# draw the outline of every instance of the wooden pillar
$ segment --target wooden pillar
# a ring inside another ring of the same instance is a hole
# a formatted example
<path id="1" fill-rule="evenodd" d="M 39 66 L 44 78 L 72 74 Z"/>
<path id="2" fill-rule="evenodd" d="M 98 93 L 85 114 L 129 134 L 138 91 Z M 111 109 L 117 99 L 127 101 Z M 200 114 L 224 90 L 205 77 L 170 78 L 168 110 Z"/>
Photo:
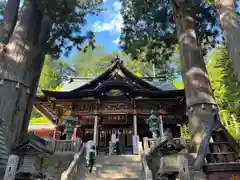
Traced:
<path id="1" fill-rule="evenodd" d="M 98 115 L 96 110 L 94 113 L 95 114 L 94 121 L 94 128 L 93 141 L 94 141 L 96 146 L 98 145 Z"/>
<path id="2" fill-rule="evenodd" d="M 138 154 L 138 140 L 137 135 L 138 137 L 137 132 L 137 117 L 136 110 L 134 110 L 133 121 L 133 129 L 134 133 L 133 138 L 133 154 Z"/>

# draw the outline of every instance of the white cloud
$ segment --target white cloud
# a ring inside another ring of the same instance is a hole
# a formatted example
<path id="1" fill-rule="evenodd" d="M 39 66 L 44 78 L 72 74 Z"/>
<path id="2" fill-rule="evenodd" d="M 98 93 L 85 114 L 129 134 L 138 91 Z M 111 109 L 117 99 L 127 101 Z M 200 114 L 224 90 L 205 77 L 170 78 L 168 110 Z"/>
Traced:
<path id="1" fill-rule="evenodd" d="M 112 6 L 111 8 L 107 8 L 107 11 L 105 11 L 105 16 L 106 14 L 104 21 L 98 21 L 93 24 L 92 29 L 95 32 L 109 31 L 114 34 L 120 32 L 122 27 L 123 27 L 123 20 L 122 16 L 120 12 L 121 7 L 121 3 L 119 1 L 115 1 Z"/>
<path id="2" fill-rule="evenodd" d="M 119 45 L 120 39 L 118 38 L 114 40 L 113 39 L 113 43 Z"/>

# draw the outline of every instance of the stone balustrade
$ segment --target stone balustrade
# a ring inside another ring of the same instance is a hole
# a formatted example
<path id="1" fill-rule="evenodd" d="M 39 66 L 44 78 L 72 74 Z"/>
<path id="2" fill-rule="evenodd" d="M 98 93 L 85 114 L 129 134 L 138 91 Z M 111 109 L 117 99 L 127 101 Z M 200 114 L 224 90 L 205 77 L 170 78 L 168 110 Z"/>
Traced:
<path id="1" fill-rule="evenodd" d="M 153 138 L 144 137 L 143 140 L 143 144 L 144 152 L 146 153 L 150 152 L 150 151 L 154 146 L 155 144 Z M 175 143 L 184 145 L 185 147 L 187 143 L 183 137 L 179 137 L 181 138 L 174 138 L 172 139 L 176 142 Z"/>
<path id="2" fill-rule="evenodd" d="M 152 180 L 152 173 L 148 166 L 146 159 L 145 153 L 142 146 L 142 142 L 138 142 L 138 147 L 139 155 L 141 155 L 141 166 L 142 176 L 144 180 Z"/>
<path id="3" fill-rule="evenodd" d="M 52 149 L 53 149 L 54 153 L 74 153 L 79 151 L 80 149 L 81 144 L 79 139 L 75 140 L 54 140 L 48 141 L 48 147 Z"/>

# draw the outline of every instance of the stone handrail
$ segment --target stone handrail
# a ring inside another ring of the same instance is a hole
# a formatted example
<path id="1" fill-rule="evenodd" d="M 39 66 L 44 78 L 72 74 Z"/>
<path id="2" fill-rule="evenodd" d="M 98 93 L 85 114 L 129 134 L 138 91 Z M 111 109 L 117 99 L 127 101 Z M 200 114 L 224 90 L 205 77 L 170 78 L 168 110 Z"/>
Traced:
<path id="1" fill-rule="evenodd" d="M 80 150 L 80 140 L 78 139 L 76 140 L 54 140 L 48 141 L 49 145 L 48 143 L 49 148 L 53 149 L 54 152 L 61 153 L 68 152 L 72 153 L 77 152 Z"/>
<path id="2" fill-rule="evenodd" d="M 151 180 L 153 179 L 151 170 L 149 169 L 146 159 L 145 153 L 142 146 L 142 142 L 138 142 L 138 147 L 139 153 L 141 156 L 141 169 L 143 177 L 144 180 Z"/>
<path id="3" fill-rule="evenodd" d="M 63 172 L 61 176 L 61 180 L 71 180 L 76 179 L 76 176 L 79 170 L 80 165 L 85 162 L 85 144 L 86 143 L 82 144 L 80 151 L 74 155 L 73 161 L 71 162 L 67 170 Z"/>
<path id="4" fill-rule="evenodd" d="M 154 143 L 153 138 L 144 137 L 143 140 L 143 144 L 144 152 L 146 153 L 150 152 L 150 150 L 154 147 Z M 185 146 L 186 144 L 186 140 L 185 142 L 184 138 L 180 137 L 181 138 L 173 138 L 173 139 L 177 144 L 181 144 Z"/>

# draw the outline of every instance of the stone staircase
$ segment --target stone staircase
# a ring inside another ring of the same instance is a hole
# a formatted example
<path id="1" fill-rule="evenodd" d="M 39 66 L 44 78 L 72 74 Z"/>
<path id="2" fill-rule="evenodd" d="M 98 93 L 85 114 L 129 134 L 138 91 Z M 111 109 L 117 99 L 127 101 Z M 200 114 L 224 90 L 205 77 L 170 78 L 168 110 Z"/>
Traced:
<path id="1" fill-rule="evenodd" d="M 110 180 L 115 179 L 113 180 L 118 180 L 122 179 L 127 180 L 141 180 L 142 178 L 141 171 L 141 167 L 140 156 L 136 155 L 114 155 L 110 156 L 97 156 L 95 166 L 92 173 L 88 173 L 88 171 L 86 167 L 81 168 L 77 179 L 82 180 L 104 180 L 102 179 Z"/>

